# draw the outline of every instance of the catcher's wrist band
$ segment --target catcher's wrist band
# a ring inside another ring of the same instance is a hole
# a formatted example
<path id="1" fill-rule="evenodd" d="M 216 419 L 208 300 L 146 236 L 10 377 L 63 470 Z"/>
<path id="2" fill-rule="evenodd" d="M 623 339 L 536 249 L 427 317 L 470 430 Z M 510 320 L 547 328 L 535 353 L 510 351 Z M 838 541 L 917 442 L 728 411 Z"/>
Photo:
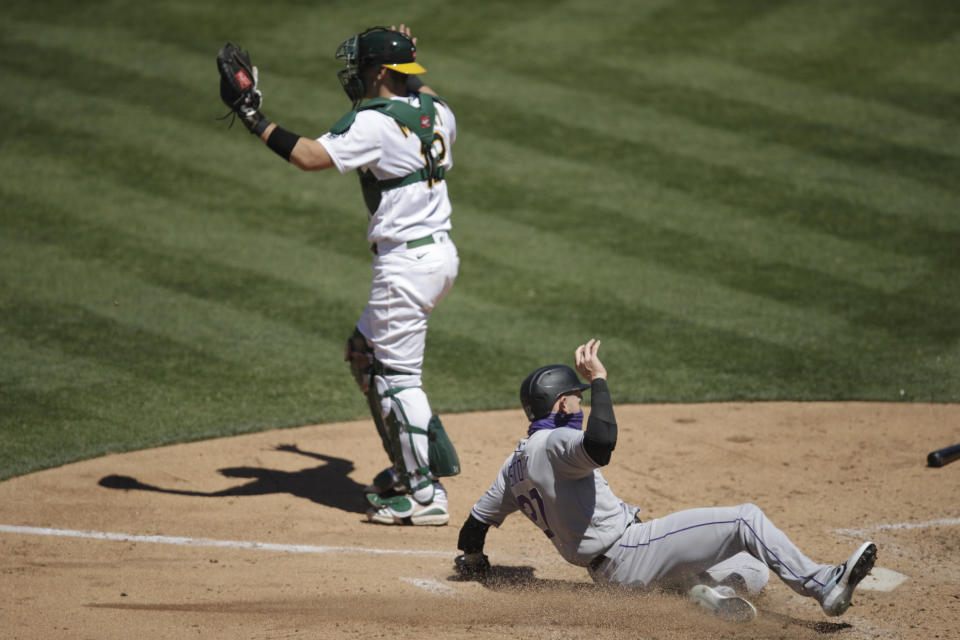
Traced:
<path id="1" fill-rule="evenodd" d="M 266 141 L 268 147 L 283 158 L 288 161 L 297 142 L 301 136 L 284 129 L 277 125 Z"/>

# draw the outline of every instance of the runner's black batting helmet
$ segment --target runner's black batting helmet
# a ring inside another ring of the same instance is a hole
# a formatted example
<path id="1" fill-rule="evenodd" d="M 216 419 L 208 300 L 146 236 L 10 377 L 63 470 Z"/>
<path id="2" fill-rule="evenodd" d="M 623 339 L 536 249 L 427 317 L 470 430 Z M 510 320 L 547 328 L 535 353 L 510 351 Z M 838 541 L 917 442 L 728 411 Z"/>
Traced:
<path id="1" fill-rule="evenodd" d="M 520 398 L 522 406 L 529 420 L 533 421 L 548 416 L 557 399 L 567 393 L 589 389 L 591 385 L 582 383 L 574 370 L 570 366 L 556 364 L 538 368 L 526 377 L 521 385 Z"/>

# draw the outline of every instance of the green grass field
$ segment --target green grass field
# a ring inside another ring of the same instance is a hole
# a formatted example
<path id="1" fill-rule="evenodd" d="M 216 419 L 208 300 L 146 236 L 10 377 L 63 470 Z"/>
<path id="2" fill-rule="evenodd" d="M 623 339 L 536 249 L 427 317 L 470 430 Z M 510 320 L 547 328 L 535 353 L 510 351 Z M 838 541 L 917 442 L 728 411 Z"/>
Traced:
<path id="1" fill-rule="evenodd" d="M 89 3 L 10 0 L 0 30 L 0 123 L 0 479 L 108 452 L 277 427 L 364 417 L 367 409 L 342 360 L 342 346 L 365 304 L 370 272 L 365 213 L 355 176 L 299 173 L 237 126 L 226 130 L 214 57 L 223 41 L 241 42 L 259 67 L 265 115 L 304 136 L 319 137 L 350 106 L 335 77 L 339 41 L 371 24 L 413 24 L 428 82 L 451 102 L 458 116 L 459 135 L 449 182 L 462 269 L 456 287 L 431 320 L 424 385 L 436 410 L 443 413 L 516 406 L 519 381 L 535 365 L 570 360 L 575 345 L 599 336 L 616 403 L 786 399 L 958 402 L 960 392 L 960 5 L 951 0 L 707 0 L 466 2 L 223 2 Z"/>

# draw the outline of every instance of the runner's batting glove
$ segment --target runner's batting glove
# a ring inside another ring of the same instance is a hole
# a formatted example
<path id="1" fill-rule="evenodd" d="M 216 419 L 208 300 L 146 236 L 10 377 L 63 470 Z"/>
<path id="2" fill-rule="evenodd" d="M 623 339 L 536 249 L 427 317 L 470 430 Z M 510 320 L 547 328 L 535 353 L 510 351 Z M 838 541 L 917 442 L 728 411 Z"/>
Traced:
<path id="1" fill-rule="evenodd" d="M 486 578 L 490 568 L 490 564 L 486 555 L 482 553 L 459 554 L 455 559 L 454 568 L 458 575 L 462 578 L 470 580 L 482 580 Z"/>

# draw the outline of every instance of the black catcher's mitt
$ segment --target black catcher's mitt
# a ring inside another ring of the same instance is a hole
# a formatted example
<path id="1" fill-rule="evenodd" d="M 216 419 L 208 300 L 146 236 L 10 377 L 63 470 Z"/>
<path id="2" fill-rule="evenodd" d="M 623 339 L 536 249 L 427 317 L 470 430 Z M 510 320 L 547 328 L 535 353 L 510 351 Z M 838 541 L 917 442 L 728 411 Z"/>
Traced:
<path id="1" fill-rule="evenodd" d="M 262 94 L 258 87 L 258 69 L 251 63 L 249 54 L 236 45 L 228 42 L 219 51 L 217 57 L 217 66 L 220 76 L 220 95 L 223 102 L 230 108 L 232 113 L 238 114 L 251 133 L 259 136 L 269 123 L 259 112 L 262 101 Z"/>

